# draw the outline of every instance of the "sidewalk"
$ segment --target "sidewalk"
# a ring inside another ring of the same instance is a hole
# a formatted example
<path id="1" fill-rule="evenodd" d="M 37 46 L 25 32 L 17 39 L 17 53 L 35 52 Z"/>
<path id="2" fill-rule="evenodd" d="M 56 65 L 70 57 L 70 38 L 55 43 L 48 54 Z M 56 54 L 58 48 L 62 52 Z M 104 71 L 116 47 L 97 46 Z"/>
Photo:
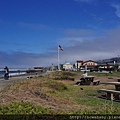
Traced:
<path id="1" fill-rule="evenodd" d="M 24 80 L 24 79 L 28 79 L 28 77 L 31 77 L 32 78 L 36 76 L 37 75 L 26 75 L 28 74 L 24 75 L 16 76 L 11 77 L 7 80 L 3 79 L 5 78 L 0 78 L 0 90 L 7 86 L 8 85 L 9 85 L 17 81 Z"/>
<path id="2" fill-rule="evenodd" d="M 9 80 L 5 80 L 4 78 L 0 78 L 0 90 L 7 86 L 8 85 L 12 84 L 13 83 L 18 81 L 27 79 L 36 77 L 43 76 L 49 74 L 48 72 L 44 72 L 38 75 L 33 74 L 19 75 L 10 77 Z"/>

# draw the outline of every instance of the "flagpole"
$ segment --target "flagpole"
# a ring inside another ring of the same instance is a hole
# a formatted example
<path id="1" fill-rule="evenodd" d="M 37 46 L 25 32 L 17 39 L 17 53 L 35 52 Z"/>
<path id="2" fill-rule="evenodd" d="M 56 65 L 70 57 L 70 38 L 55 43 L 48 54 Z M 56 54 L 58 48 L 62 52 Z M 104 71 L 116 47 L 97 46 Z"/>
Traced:
<path id="1" fill-rule="evenodd" d="M 59 50 L 62 50 L 63 52 L 63 49 L 59 44 L 58 49 L 58 69 L 60 72 L 60 60 L 59 62 L 60 59 Z"/>
<path id="2" fill-rule="evenodd" d="M 58 49 L 58 70 L 60 70 L 59 61 L 59 46 Z"/>

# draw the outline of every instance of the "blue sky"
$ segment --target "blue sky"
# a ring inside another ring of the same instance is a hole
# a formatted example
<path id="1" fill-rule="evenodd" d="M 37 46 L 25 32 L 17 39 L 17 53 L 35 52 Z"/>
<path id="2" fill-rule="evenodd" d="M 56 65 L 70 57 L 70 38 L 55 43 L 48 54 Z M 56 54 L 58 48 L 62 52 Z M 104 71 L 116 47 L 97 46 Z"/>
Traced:
<path id="1" fill-rule="evenodd" d="M 30 68 L 36 66 L 51 66 L 52 64 L 57 65 L 58 45 L 61 45 L 64 49 L 64 51 L 60 51 L 60 63 L 69 62 L 74 63 L 78 60 L 96 60 L 120 56 L 120 0 L 1 0 L 0 3 L 0 67 L 8 66 L 12 68 L 13 67 L 25 67 Z"/>

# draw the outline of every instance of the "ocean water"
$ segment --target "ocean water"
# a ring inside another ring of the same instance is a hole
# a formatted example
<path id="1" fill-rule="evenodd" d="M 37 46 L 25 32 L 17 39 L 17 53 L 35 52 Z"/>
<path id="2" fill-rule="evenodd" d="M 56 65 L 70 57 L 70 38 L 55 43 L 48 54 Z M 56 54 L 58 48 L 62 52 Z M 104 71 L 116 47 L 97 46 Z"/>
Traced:
<path id="1" fill-rule="evenodd" d="M 23 74 L 27 74 L 26 73 L 25 71 L 19 71 L 21 72 L 17 71 L 9 71 L 9 76 L 19 75 Z M 0 77 L 4 77 L 5 71 L 0 71 Z"/>

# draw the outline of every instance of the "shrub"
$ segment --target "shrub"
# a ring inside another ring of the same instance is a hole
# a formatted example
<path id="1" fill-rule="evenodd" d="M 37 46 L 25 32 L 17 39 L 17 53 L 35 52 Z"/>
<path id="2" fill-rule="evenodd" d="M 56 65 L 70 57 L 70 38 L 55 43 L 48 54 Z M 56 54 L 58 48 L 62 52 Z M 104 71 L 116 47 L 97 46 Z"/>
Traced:
<path id="1" fill-rule="evenodd" d="M 46 108 L 42 108 L 41 106 L 34 106 L 34 105 L 27 102 L 22 102 L 16 103 L 18 102 L 12 102 L 11 104 L 7 105 L 1 105 L 0 108 L 0 114 L 49 114 L 50 113 L 50 109 Z"/>
<path id="2" fill-rule="evenodd" d="M 49 82 L 48 86 L 53 89 L 59 91 L 63 90 L 67 90 L 67 86 L 65 84 L 53 81 Z"/>

